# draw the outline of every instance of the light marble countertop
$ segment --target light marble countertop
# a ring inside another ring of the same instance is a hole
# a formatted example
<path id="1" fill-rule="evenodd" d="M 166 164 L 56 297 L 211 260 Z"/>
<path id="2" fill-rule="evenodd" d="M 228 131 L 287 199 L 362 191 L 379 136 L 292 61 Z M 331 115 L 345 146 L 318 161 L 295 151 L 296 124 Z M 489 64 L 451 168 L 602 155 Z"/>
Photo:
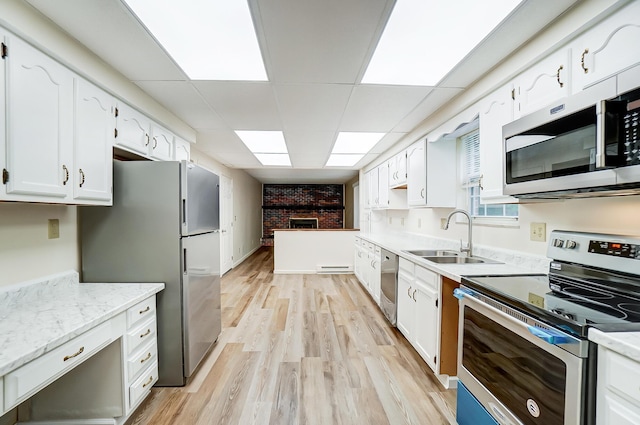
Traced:
<path id="1" fill-rule="evenodd" d="M 500 264 L 449 264 L 433 263 L 403 251 L 406 250 L 427 249 L 450 250 L 459 251 L 459 243 L 450 240 L 435 238 L 422 235 L 407 233 L 387 233 L 383 234 L 361 233 L 358 236 L 398 255 L 455 281 L 460 282 L 462 276 L 498 275 L 519 274 L 530 274 L 534 273 L 547 274 L 550 260 L 545 257 L 532 256 L 516 252 L 496 249 L 479 245 L 474 247 L 474 255 L 500 262 Z"/>
<path id="2" fill-rule="evenodd" d="M 0 288 L 0 377 L 57 347 L 164 289 L 164 283 L 78 283 L 78 272 L 70 271 L 41 279 Z"/>
<path id="3" fill-rule="evenodd" d="M 604 332 L 597 329 L 591 328 L 588 335 L 589 340 L 638 362 L 640 362 L 640 332 Z"/>

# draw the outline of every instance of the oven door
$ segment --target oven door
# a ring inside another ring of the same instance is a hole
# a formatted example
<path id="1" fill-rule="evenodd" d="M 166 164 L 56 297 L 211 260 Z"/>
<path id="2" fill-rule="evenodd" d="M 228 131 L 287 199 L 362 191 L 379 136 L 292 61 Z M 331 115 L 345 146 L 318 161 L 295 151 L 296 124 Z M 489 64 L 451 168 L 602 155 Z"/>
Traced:
<path id="1" fill-rule="evenodd" d="M 572 349 L 580 350 L 581 340 L 568 336 L 564 337 L 554 331 L 548 331 L 529 325 L 536 320 L 517 312 L 514 317 L 474 297 L 471 292 L 456 295 L 460 300 L 458 378 L 501 425 L 555 425 L 582 424 L 584 407 L 582 403 L 586 366 L 586 360 L 542 339 L 546 339 L 569 346 L 576 344 Z M 541 336 L 535 336 L 532 332 L 542 332 Z"/>

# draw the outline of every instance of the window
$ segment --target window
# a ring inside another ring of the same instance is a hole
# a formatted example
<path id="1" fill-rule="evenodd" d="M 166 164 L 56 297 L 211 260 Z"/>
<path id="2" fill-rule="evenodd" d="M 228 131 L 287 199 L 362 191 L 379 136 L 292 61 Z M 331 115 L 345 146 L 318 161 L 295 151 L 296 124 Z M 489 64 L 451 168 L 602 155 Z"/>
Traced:
<path id="1" fill-rule="evenodd" d="M 466 199 L 469 212 L 473 217 L 482 218 L 493 218 L 518 219 L 518 204 L 483 204 L 480 197 L 481 189 L 480 152 L 479 130 L 475 130 L 463 136 L 460 139 L 463 157 L 462 172 L 462 188 L 466 190 Z"/>

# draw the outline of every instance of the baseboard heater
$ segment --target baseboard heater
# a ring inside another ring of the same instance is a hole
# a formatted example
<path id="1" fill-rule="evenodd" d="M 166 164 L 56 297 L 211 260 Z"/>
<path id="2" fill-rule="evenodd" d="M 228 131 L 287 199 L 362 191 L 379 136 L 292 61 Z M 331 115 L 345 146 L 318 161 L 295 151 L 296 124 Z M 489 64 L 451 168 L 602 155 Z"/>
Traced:
<path id="1" fill-rule="evenodd" d="M 319 265 L 315 267 L 318 274 L 332 274 L 349 273 L 353 273 L 353 267 L 350 265 Z"/>

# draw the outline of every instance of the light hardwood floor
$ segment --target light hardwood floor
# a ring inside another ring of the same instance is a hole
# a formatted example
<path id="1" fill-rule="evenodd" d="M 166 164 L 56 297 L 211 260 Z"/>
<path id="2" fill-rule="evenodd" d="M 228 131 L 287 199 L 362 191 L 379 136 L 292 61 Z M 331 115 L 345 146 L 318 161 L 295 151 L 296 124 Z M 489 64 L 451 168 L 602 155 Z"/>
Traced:
<path id="1" fill-rule="evenodd" d="M 455 424 L 455 390 L 444 390 L 436 381 L 431 371 L 398 331 L 388 325 L 378 308 L 353 275 L 273 275 L 273 249 L 263 248 L 222 278 L 222 335 L 188 386 L 181 388 L 154 388 L 151 395 L 128 424 L 152 424 L 263 425 L 328 424 L 370 425 L 395 424 L 430 425 Z"/>

